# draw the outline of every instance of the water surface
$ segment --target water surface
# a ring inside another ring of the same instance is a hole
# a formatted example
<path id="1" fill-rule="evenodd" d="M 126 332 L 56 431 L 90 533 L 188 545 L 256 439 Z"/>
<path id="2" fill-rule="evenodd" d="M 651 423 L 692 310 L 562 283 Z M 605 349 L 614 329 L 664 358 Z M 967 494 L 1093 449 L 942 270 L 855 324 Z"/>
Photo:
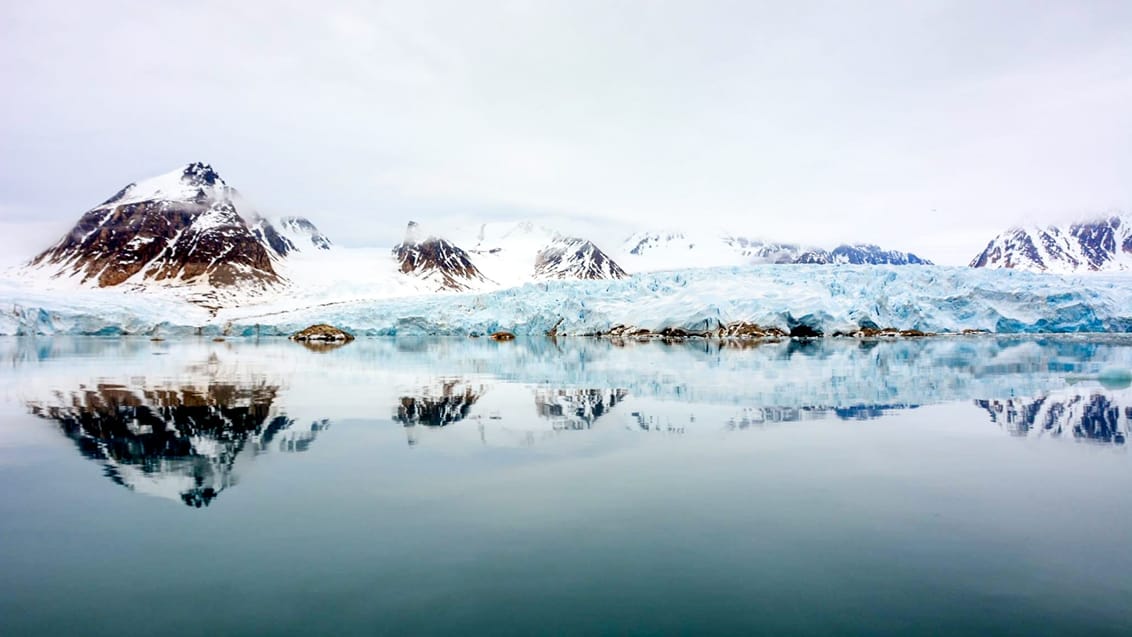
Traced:
<path id="1" fill-rule="evenodd" d="M 734 346 L 596 341 L 362 340 L 334 350 L 312 351 L 282 340 L 0 339 L 0 634 L 660 634 L 1132 634 L 1132 473 L 1126 443 L 1132 420 L 1132 343 L 1113 338 L 1005 339 L 978 337 L 871 342 L 820 341 Z"/>

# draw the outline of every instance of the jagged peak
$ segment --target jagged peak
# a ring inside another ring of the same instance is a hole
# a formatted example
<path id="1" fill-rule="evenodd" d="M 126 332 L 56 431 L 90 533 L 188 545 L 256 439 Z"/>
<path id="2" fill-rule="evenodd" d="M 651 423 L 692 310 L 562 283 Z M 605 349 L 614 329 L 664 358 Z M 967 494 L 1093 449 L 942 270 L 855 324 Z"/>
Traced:
<path id="1" fill-rule="evenodd" d="M 122 205 L 154 200 L 183 201 L 200 201 L 207 198 L 223 198 L 236 194 L 209 164 L 201 162 L 193 162 L 168 172 L 129 184 L 99 206 Z"/>
<path id="2" fill-rule="evenodd" d="M 1083 217 L 1078 220 L 1048 225 L 1014 226 L 991 238 L 984 250 L 971 261 L 971 267 L 1008 268 L 1050 272 L 1107 271 L 1132 269 L 1132 218 L 1121 212 L 1110 211 Z"/>
<path id="3" fill-rule="evenodd" d="M 218 173 L 213 169 L 211 165 L 201 162 L 194 162 L 185 166 L 181 174 L 181 181 L 195 185 L 204 185 L 213 186 L 219 183 L 224 184 Z"/>

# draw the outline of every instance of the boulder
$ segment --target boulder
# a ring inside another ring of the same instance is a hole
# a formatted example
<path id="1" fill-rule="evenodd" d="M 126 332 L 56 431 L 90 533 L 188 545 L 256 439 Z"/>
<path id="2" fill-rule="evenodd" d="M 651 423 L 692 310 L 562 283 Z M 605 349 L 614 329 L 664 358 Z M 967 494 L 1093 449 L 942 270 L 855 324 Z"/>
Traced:
<path id="1" fill-rule="evenodd" d="M 316 324 L 292 334 L 290 338 L 295 341 L 304 342 L 343 343 L 354 340 L 354 336 L 351 334 L 333 326 L 326 324 Z"/>

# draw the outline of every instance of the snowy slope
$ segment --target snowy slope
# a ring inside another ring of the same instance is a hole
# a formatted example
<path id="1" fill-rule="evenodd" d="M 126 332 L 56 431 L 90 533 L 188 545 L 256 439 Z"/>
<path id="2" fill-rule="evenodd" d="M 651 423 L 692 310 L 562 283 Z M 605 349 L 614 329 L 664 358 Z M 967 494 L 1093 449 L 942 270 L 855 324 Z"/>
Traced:
<path id="1" fill-rule="evenodd" d="M 490 283 L 471 260 L 467 252 L 447 239 L 425 233 L 415 221 L 409 221 L 404 240 L 392 249 L 401 273 L 414 278 L 437 291 L 462 291 L 482 287 Z"/>
<path id="2" fill-rule="evenodd" d="M 277 256 L 284 257 L 297 252 L 306 252 L 322 250 L 327 251 L 334 245 L 311 221 L 303 217 L 289 216 L 270 218 L 256 215 L 249 221 L 254 235 L 262 242 L 268 245 Z"/>
<path id="3" fill-rule="evenodd" d="M 504 287 L 509 287 L 539 280 L 554 279 L 610 279 L 623 278 L 628 275 L 611 257 L 590 240 L 565 234 L 543 225 L 530 221 L 481 224 L 473 230 L 457 230 L 453 235 L 455 241 L 466 246 L 473 259 L 489 279 Z"/>
<path id="4" fill-rule="evenodd" d="M 208 165 L 197 162 L 153 178 L 129 184 L 111 198 L 86 212 L 70 232 L 30 262 L 27 275 L 77 287 L 104 287 L 125 286 L 136 291 L 151 289 L 175 290 L 203 304 L 218 305 L 228 299 L 263 294 L 283 282 L 273 267 L 278 255 L 265 238 L 277 239 L 267 221 L 261 221 L 258 235 L 248 223 L 255 213 L 238 208 L 244 205 L 238 194 Z"/>
<path id="5" fill-rule="evenodd" d="M 820 264 L 923 265 L 931 263 L 915 254 L 884 249 L 872 244 L 843 244 L 830 249 L 802 246 L 798 244 L 766 241 L 706 230 L 668 230 L 639 232 L 626 239 L 617 255 L 618 261 L 632 272 L 644 272 L 703 267 L 733 266 L 759 264 Z"/>
<path id="6" fill-rule="evenodd" d="M 666 327 L 706 332 L 739 321 L 788 331 L 802 325 L 825 334 L 856 331 L 862 327 L 913 329 L 929 332 L 957 332 L 970 329 L 1004 332 L 1132 331 L 1132 288 L 1123 277 L 1054 277 L 1022 272 L 929 266 L 811 266 L 702 269 L 638 275 L 628 279 L 608 281 L 550 281 L 490 292 L 329 300 L 295 295 L 252 305 L 219 309 L 211 314 L 187 312 L 185 303 L 143 307 L 124 296 L 90 295 L 62 300 L 10 282 L 0 289 L 0 333 L 139 333 L 158 326 L 170 333 L 194 333 L 199 326 L 205 333 L 286 334 L 316 322 L 329 322 L 362 334 L 482 334 L 501 329 L 541 335 L 557 324 L 561 334 L 582 334 L 606 331 L 620 324 L 658 331 Z"/>
<path id="7" fill-rule="evenodd" d="M 1012 228 L 992 239 L 984 250 L 971 261 L 971 268 L 1003 268 L 1041 272 L 1064 273 L 1099 271 L 1123 271 L 1132 269 L 1132 218 L 1120 216 L 1099 219 L 1071 224 L 1067 227 L 1055 226 L 1041 227 L 1035 226 Z"/>

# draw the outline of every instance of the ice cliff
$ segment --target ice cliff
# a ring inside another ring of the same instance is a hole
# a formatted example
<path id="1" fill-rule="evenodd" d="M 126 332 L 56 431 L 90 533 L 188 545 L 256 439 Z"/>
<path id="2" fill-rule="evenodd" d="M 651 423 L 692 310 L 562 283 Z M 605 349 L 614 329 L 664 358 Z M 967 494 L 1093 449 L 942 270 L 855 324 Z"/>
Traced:
<path id="1" fill-rule="evenodd" d="M 736 321 L 789 330 L 802 324 L 826 335 L 869 327 L 905 329 L 942 333 L 982 330 L 1000 333 L 1132 332 L 1132 286 L 1125 275 L 1055 276 L 1007 270 L 989 270 L 932 266 L 764 266 L 698 269 L 640 274 L 624 280 L 548 281 L 493 292 L 356 299 L 327 303 L 294 295 L 284 299 L 209 312 L 187 303 L 166 299 L 150 299 L 113 290 L 93 290 L 65 295 L 40 292 L 13 282 L 0 283 L 0 334 L 176 334 L 283 335 L 315 323 L 327 322 L 360 335 L 453 335 L 486 334 L 502 328 L 520 334 L 542 334 L 556 325 L 561 335 L 595 334 L 623 324 L 656 331 L 668 327 L 702 332 Z"/>

